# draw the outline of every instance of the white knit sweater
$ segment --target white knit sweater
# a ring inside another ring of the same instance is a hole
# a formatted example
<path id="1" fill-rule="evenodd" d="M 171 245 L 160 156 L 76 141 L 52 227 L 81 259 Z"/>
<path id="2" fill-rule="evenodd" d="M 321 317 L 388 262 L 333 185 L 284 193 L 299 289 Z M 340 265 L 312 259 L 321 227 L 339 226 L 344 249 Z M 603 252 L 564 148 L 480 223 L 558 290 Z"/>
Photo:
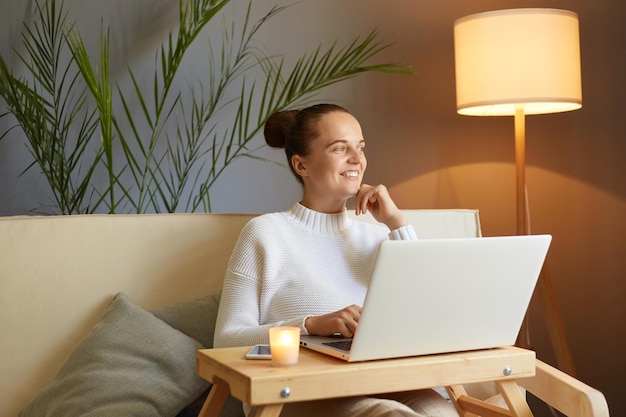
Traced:
<path id="1" fill-rule="evenodd" d="M 303 324 L 307 316 L 325 314 L 336 311 L 353 304 L 362 305 L 371 273 L 376 251 L 381 241 L 388 239 L 416 239 L 415 230 L 409 225 L 390 232 L 384 225 L 375 225 L 351 220 L 346 213 L 326 214 L 313 211 L 297 203 L 289 211 L 266 214 L 252 219 L 243 229 L 233 251 L 226 273 L 216 325 L 214 347 L 242 346 L 268 342 L 268 328 L 281 325 L 300 327 L 302 334 L 308 334 Z"/>

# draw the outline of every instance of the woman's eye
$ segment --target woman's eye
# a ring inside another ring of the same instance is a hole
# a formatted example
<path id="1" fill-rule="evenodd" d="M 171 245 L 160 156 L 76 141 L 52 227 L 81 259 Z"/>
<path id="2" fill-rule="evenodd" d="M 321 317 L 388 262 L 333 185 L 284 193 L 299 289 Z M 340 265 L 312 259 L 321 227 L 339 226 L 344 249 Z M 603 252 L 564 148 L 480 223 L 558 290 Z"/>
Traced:
<path id="1" fill-rule="evenodd" d="M 343 146 L 338 146 L 335 150 L 339 152 L 343 152 L 345 151 L 345 147 Z"/>

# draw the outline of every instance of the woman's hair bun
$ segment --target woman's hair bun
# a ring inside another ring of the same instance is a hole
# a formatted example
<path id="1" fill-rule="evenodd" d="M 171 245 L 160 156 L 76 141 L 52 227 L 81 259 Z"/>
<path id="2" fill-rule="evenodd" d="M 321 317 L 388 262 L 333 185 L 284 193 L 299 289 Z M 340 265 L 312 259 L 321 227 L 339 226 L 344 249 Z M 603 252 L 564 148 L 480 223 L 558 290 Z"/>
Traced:
<path id="1" fill-rule="evenodd" d="M 295 123 L 298 110 L 286 110 L 284 111 L 276 112 L 269 117 L 264 127 L 264 135 L 266 142 L 270 147 L 279 148 L 285 148 L 288 134 Z"/>

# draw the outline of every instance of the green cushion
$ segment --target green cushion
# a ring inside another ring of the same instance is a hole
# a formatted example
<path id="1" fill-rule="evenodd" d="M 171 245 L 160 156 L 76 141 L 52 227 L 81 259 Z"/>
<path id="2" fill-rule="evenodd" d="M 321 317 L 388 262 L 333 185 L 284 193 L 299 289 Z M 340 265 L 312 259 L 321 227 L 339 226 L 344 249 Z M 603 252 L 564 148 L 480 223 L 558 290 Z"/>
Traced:
<path id="1" fill-rule="evenodd" d="M 208 383 L 195 374 L 195 358 L 196 350 L 203 347 L 200 343 L 158 319 L 152 314 L 131 303 L 123 293 L 118 293 L 110 304 L 102 318 L 72 353 L 56 375 L 21 413 L 20 417 L 70 416 L 74 417 L 83 416 L 175 416 L 207 389 Z"/>

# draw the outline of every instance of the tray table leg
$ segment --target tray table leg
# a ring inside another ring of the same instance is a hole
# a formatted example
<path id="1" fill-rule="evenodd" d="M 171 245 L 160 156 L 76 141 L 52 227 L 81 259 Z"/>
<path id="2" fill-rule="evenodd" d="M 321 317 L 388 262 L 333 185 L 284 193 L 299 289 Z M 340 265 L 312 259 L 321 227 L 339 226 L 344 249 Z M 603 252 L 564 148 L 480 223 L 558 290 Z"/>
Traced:
<path id="1" fill-rule="evenodd" d="M 503 380 L 495 382 L 500 392 L 504 398 L 511 412 L 514 417 L 534 417 L 527 402 L 520 390 L 520 388 L 516 381 L 512 380 Z"/>
<path id="2" fill-rule="evenodd" d="M 254 407 L 251 413 L 250 417 L 278 417 L 283 408 L 283 404 L 271 404 L 267 405 L 258 406 Z"/>
<path id="3" fill-rule="evenodd" d="M 224 381 L 220 381 L 215 383 L 214 383 L 204 404 L 199 414 L 199 417 L 219 417 L 227 399 L 230 397 L 230 389 L 228 384 Z"/>

